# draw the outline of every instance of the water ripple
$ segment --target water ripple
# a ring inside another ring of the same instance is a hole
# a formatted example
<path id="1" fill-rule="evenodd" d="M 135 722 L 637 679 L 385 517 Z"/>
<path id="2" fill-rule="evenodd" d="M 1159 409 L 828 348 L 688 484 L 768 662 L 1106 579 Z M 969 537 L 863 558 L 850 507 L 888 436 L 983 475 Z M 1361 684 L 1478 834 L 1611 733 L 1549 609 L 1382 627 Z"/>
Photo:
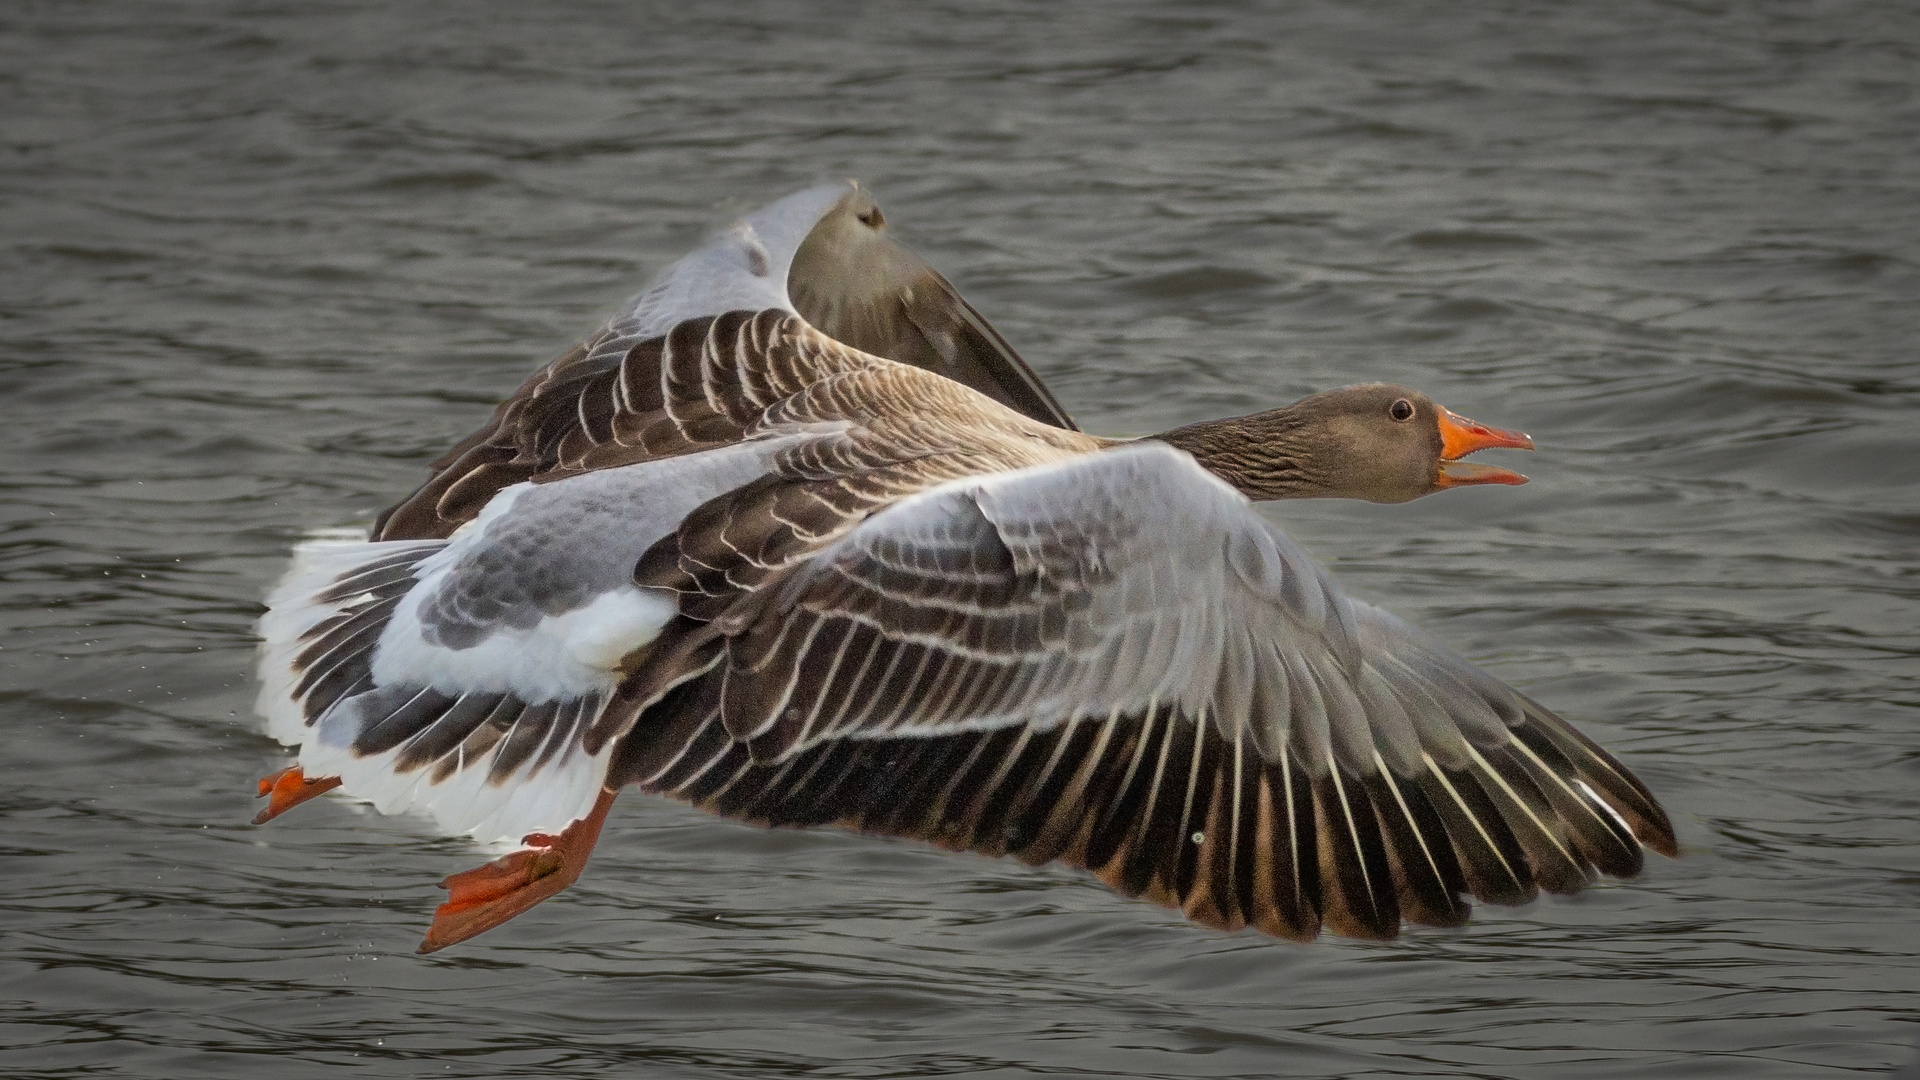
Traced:
<path id="1" fill-rule="evenodd" d="M 248 3 L 28 7 L 4 17 L 0 375 L 12 435 L 0 511 L 0 863 L 0 1072 L 16 1077 L 177 1076 L 479 1076 L 1805 1077 L 1874 1074 L 1914 1058 L 1920 888 L 1920 522 L 1914 342 L 1920 339 L 1920 185 L 1910 168 L 1916 14 L 1896 5 L 1693 7 L 1646 3 L 1473 14 L 1417 4 L 1185 10 L 1146 5 L 868 8 L 750 3 L 715 9 Z M 970 293 L 1091 428 L 1136 434 L 1365 378 L 1409 382 L 1471 416 L 1535 432 L 1534 484 L 1385 507 L 1310 502 L 1270 511 L 1344 577 L 1575 718 L 1643 775 L 1675 813 L 1686 855 L 1625 882 L 1381 944 L 1328 941 L 1309 948 L 1206 932 L 1070 874 L 831 833 L 766 833 L 636 797 L 624 799 L 585 881 L 516 922 L 449 954 L 411 955 L 444 876 L 480 858 L 469 845 L 332 800 L 255 830 L 247 795 L 282 756 L 250 719 L 251 620 L 301 530 L 367 522 L 511 388 L 727 215 L 826 175 L 874 185 L 903 233 Z"/>

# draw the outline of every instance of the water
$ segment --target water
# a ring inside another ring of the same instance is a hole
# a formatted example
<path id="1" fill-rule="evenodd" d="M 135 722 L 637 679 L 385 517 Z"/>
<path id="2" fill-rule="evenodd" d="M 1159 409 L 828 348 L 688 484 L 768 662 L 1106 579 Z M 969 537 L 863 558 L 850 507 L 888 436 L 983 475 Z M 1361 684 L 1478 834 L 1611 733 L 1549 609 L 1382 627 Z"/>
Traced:
<path id="1" fill-rule="evenodd" d="M 1919 14 L 1905 5 L 1858 3 L 1192 5 L 943 7 L 587 5 L 254 3 L 13 5 L 0 15 L 0 380 L 6 406 L 0 725 L 0 1072 L 11 1077 L 473 1076 L 1811 1077 L 1878 1074 L 1914 1059 L 1920 1009 L 1920 449 Z M 256 830 L 251 782 L 284 760 L 250 718 L 250 622 L 302 530 L 366 523 L 502 396 L 730 214 L 839 175 L 867 181 L 904 237 L 958 282 L 1093 431 L 1138 433 L 1374 377 L 1410 382 L 1468 416 L 1536 434 L 1528 488 L 1453 492 L 1404 507 L 1290 504 L 1277 515 L 1360 593 L 1386 602 L 1583 724 L 1663 796 L 1686 848 L 1639 879 L 1379 945 L 1330 940 L 1306 947 L 1207 932 L 1071 874 L 829 833 L 767 833 L 628 795 L 581 884 L 495 933 L 428 959 L 410 955 L 446 875 L 482 858 L 468 845 L 328 799 Z"/>

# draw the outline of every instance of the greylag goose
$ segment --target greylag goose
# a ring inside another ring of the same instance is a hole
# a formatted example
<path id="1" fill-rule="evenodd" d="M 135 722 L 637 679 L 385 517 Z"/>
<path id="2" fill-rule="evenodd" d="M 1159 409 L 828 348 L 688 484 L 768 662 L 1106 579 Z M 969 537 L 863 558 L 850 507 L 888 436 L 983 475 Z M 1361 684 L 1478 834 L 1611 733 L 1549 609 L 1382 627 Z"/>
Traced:
<path id="1" fill-rule="evenodd" d="M 638 342 L 662 335 L 678 322 L 733 310 L 779 308 L 792 311 L 825 334 L 854 348 L 933 371 L 973 388 L 1031 418 L 1073 430 L 1076 425 L 1027 363 L 943 275 L 889 235 L 886 217 L 869 192 L 851 180 L 797 191 L 744 217 L 674 264 L 595 333 L 534 374 L 487 428 L 475 433 L 434 464 L 435 477 L 414 495 L 386 511 L 375 524 L 374 538 L 443 537 L 479 511 L 465 488 L 449 491 L 478 469 L 488 479 L 482 490 L 493 491 L 496 478 L 532 476 L 512 445 L 494 437 L 516 423 L 507 412 L 539 386 L 553 394 L 618 365 Z"/>
<path id="2" fill-rule="evenodd" d="M 838 826 L 1037 863 L 1059 860 L 1214 928 L 1387 939 L 1410 923 L 1461 925 L 1471 897 L 1507 905 L 1641 870 L 1643 844 L 1673 855 L 1673 829 L 1653 797 L 1627 769 L 1560 718 L 1383 610 L 1351 598 L 1248 501 L 1335 495 L 1395 503 L 1457 485 L 1523 482 L 1518 473 L 1458 459 L 1480 448 L 1531 446 L 1526 437 L 1463 421 L 1411 389 L 1375 384 L 1325 393 L 1284 408 L 1121 443 L 1042 423 L 941 375 L 849 347 L 782 306 L 688 319 L 580 376 L 532 381 L 471 444 L 513 451 L 450 464 L 411 504 L 441 511 L 393 516 L 383 541 L 303 547 L 262 617 L 261 707 L 274 737 L 299 747 L 298 764 L 261 782 L 265 820 L 335 785 L 387 812 L 424 811 L 446 830 L 521 848 L 453 878 L 421 951 L 433 951 L 499 924 L 577 879 L 617 792 L 630 785 L 752 823 Z M 426 522 L 423 535 L 395 535 L 400 520 Z"/>

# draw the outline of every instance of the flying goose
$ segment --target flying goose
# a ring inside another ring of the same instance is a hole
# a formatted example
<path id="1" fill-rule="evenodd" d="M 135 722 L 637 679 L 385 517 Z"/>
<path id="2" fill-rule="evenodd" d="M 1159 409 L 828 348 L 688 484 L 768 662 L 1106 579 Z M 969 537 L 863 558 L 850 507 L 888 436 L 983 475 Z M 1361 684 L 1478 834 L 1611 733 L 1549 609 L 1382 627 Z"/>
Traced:
<path id="1" fill-rule="evenodd" d="M 852 181 L 803 188 L 746 216 L 673 265 L 593 334 L 528 379 L 517 396 L 502 405 L 492 422 L 434 462 L 435 475 L 420 491 L 383 513 L 372 531 L 375 539 L 443 537 L 469 519 L 497 488 L 535 474 L 536 464 L 519 458 L 510 438 L 495 437 L 515 426 L 514 408 L 540 386 L 548 396 L 618 365 L 639 342 L 662 335 L 679 321 L 741 309 L 780 308 L 794 312 L 825 334 L 857 349 L 939 373 L 973 388 L 1035 420 L 1072 430 L 1077 426 L 1026 362 L 944 276 L 889 235 L 886 216 L 868 191 Z"/>
<path id="2" fill-rule="evenodd" d="M 267 818 L 336 785 L 387 812 L 425 811 L 446 831 L 523 845 L 493 863 L 453 877 L 421 951 L 440 949 L 503 922 L 577 879 L 617 792 L 628 784 L 752 823 L 838 826 L 1041 863 L 1058 859 L 1206 925 L 1309 940 L 1322 931 L 1385 940 L 1406 921 L 1451 927 L 1467 920 L 1469 896 L 1508 905 L 1641 869 L 1641 843 L 1674 855 L 1673 829 L 1652 795 L 1623 766 L 1561 719 L 1380 608 L 1352 599 L 1249 501 L 1335 495 L 1396 503 L 1456 485 L 1523 482 L 1517 473 L 1459 458 L 1483 447 L 1530 447 L 1527 437 L 1465 421 L 1404 386 L 1352 386 L 1253 416 L 1195 424 L 1134 442 L 1105 439 L 1039 421 L 941 375 L 847 346 L 781 304 L 687 319 L 576 376 L 532 380 L 372 542 L 303 547 L 262 617 L 261 707 L 274 737 L 299 747 L 298 764 L 261 782 Z"/>

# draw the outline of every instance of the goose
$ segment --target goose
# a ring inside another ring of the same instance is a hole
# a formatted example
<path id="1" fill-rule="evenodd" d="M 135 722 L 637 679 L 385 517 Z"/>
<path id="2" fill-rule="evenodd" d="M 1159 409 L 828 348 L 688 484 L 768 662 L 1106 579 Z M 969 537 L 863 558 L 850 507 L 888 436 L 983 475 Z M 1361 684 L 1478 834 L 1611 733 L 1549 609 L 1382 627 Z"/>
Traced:
<path id="1" fill-rule="evenodd" d="M 454 455 L 431 502 L 463 520 L 447 533 L 303 547 L 261 617 L 260 712 L 298 761 L 260 783 L 265 821 L 335 786 L 387 813 L 424 812 L 446 831 L 519 846 L 493 862 L 454 876 L 419 951 L 439 950 L 506 921 L 578 879 L 617 793 L 629 785 L 739 820 L 777 826 L 829 825 L 1035 863 L 1062 862 L 1208 926 L 1308 941 L 1322 933 L 1390 940 L 1404 923 L 1461 926 L 1473 899 L 1511 905 L 1641 871 L 1643 846 L 1674 856 L 1674 830 L 1651 792 L 1618 761 L 1555 714 L 1384 610 L 1350 597 L 1252 502 L 1345 496 L 1393 504 L 1457 486 L 1524 483 L 1517 472 L 1460 459 L 1483 448 L 1531 448 L 1529 437 L 1465 420 L 1409 388 L 1375 383 L 1318 394 L 1286 407 L 1123 442 L 1044 423 L 938 373 L 849 347 L 783 305 L 687 318 L 589 374 L 536 381 L 507 403 L 471 447 L 513 447 L 511 462 Z"/>
<path id="2" fill-rule="evenodd" d="M 418 492 L 380 515 L 372 538 L 445 537 L 480 509 L 464 495 L 475 489 L 490 494 L 499 476 L 529 477 L 515 447 L 491 437 L 514 424 L 509 412 L 538 385 L 563 385 L 596 375 L 619 363 L 634 346 L 684 320 L 739 309 L 783 308 L 800 315 L 821 332 L 857 349 L 930 370 L 971 387 L 1035 420 L 1072 430 L 1078 427 L 1026 361 L 945 277 L 890 234 L 887 217 L 870 192 L 856 181 L 812 185 L 744 216 L 669 268 L 596 331 L 528 379 L 518 395 L 502 405 L 494 424 L 473 434 L 434 464 L 434 478 Z M 486 477 L 451 492 L 478 469 Z"/>
<path id="3" fill-rule="evenodd" d="M 1517 473 L 1459 460 L 1483 447 L 1530 447 L 1526 437 L 1471 424 L 1402 387 L 1354 387 L 1253 418 L 1193 426 L 1132 445 L 1082 435 L 1024 362 L 939 273 L 890 238 L 872 197 L 852 183 L 805 189 L 751 214 L 673 267 L 586 341 L 534 376 L 358 544 L 303 544 L 261 621 L 260 709 L 275 737 L 301 748 L 298 763 L 261 781 L 262 822 L 337 786 L 388 811 L 425 810 L 449 830 L 522 845 L 503 859 L 454 877 L 421 952 L 464 941 L 575 881 L 618 790 L 630 783 L 765 825 L 829 824 L 1087 868 L 1122 892 L 1178 907 L 1200 923 L 1309 940 L 1320 931 L 1390 938 L 1404 920 L 1451 926 L 1466 921 L 1465 894 L 1505 904 L 1640 870 L 1639 842 L 1673 855 L 1672 828 L 1644 785 L 1574 729 L 1378 609 L 1350 600 L 1282 535 L 1249 514 L 1245 499 L 1342 495 L 1398 501 L 1453 485 L 1524 482 Z M 828 615 L 806 589 L 878 553 L 874 574 L 920 573 L 922 595 L 879 584 L 880 606 Z M 1055 495 L 1093 498 L 1078 526 L 1048 517 Z M 828 692 L 858 707 L 818 726 Z M 753 696 L 790 671 L 783 704 Z M 766 637 L 791 623 L 810 644 Z"/>

